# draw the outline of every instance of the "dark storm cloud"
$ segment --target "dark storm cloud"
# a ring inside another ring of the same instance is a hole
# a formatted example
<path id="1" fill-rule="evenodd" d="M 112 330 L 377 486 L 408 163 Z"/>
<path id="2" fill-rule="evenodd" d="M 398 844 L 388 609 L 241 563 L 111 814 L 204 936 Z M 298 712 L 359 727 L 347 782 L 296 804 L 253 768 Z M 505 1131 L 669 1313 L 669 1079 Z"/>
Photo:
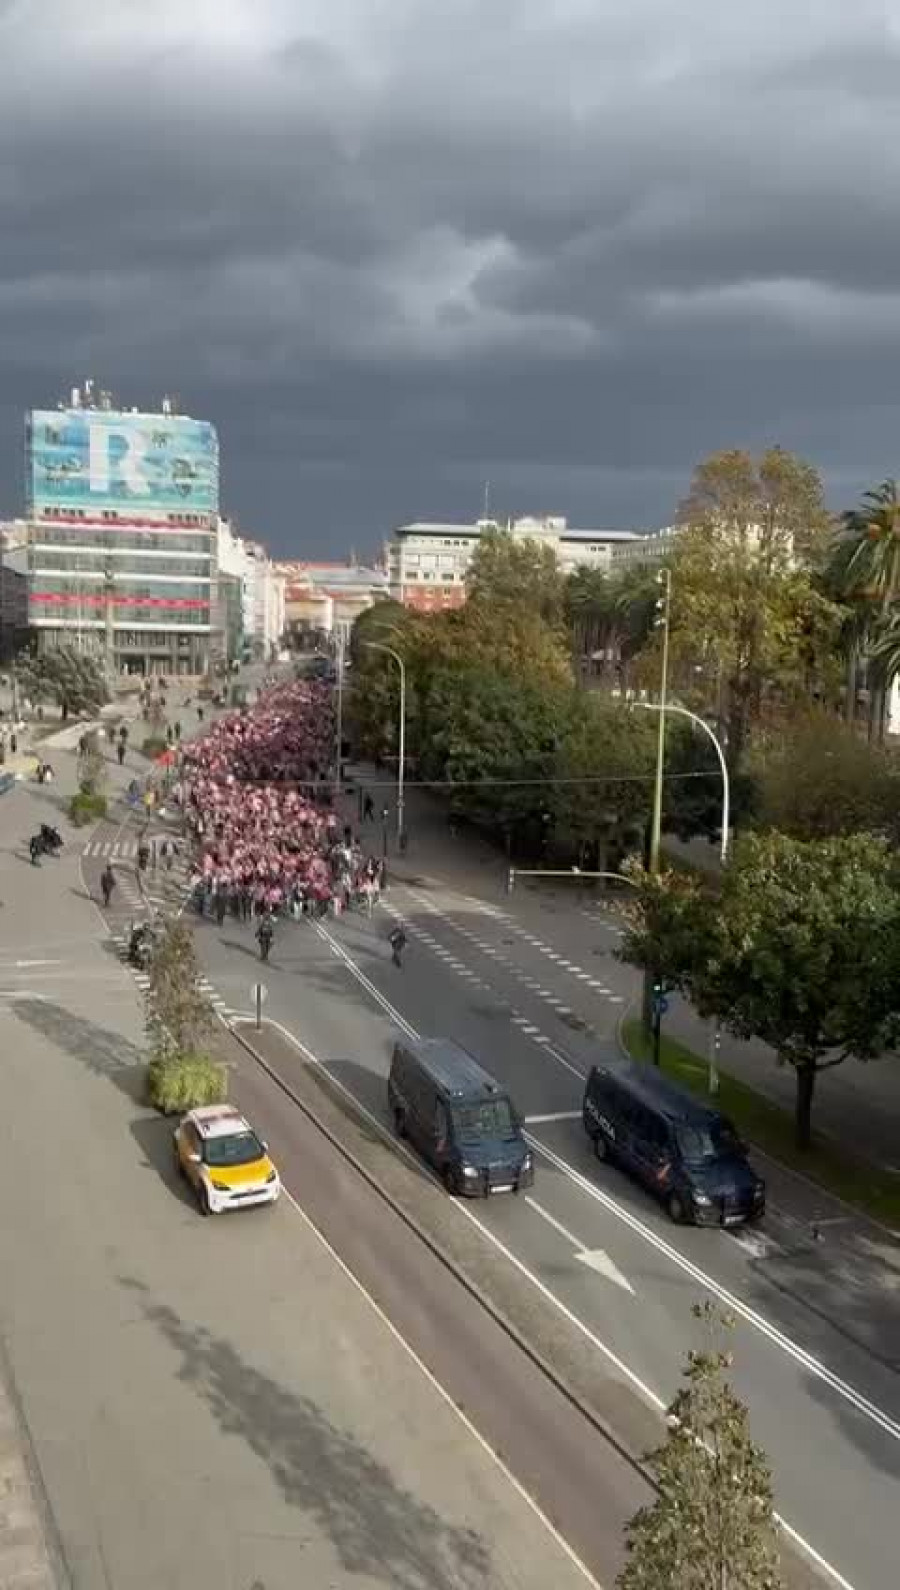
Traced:
<path id="1" fill-rule="evenodd" d="M 109 0 L 10 0 L 0 7 L 0 332 L 4 369 L 0 431 L 0 507 L 17 507 L 22 407 L 52 400 L 91 372 L 129 401 L 148 402 L 167 390 L 220 425 L 227 504 L 284 550 L 375 544 L 395 521 L 425 514 L 475 514 L 488 476 L 498 509 L 560 511 L 583 523 L 651 523 L 669 518 L 697 457 L 717 446 L 782 440 L 818 461 L 841 497 L 896 467 L 894 402 L 900 266 L 899 4 L 757 0 L 753 8 L 713 7 L 696 0 L 342 0 L 155 0 L 137 8 Z"/>

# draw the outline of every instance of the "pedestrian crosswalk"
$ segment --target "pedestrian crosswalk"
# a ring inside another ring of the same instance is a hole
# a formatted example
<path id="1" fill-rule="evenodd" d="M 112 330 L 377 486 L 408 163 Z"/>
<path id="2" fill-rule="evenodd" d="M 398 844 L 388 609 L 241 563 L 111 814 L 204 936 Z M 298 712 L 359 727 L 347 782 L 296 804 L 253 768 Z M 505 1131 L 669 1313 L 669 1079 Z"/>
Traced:
<path id="1" fill-rule="evenodd" d="M 116 860 L 136 859 L 139 846 L 138 839 L 118 839 L 120 840 L 90 841 L 83 846 L 82 855 L 88 858 Z M 172 835 L 160 833 L 146 836 L 152 852 L 155 845 L 158 860 L 162 860 L 159 854 L 159 847 L 164 840 L 172 842 Z M 176 839 L 175 844 L 180 844 Z"/>

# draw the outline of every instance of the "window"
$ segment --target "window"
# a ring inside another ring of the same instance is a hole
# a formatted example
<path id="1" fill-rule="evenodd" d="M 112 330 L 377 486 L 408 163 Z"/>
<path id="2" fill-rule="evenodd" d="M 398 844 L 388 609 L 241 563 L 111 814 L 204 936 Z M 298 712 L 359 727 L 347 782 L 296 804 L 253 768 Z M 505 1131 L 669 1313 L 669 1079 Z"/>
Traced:
<path id="1" fill-rule="evenodd" d="M 211 1138 L 205 1142 L 204 1162 L 211 1167 L 230 1167 L 250 1164 L 258 1161 L 264 1157 L 265 1151 L 261 1142 L 252 1131 L 248 1130 L 221 1137 Z"/>
<path id="2" fill-rule="evenodd" d="M 457 1137 L 461 1143 L 476 1143 L 486 1138 L 499 1138 L 510 1141 L 515 1135 L 515 1124 L 508 1099 L 501 1097 L 470 1105 L 457 1106 L 452 1113 Z"/>

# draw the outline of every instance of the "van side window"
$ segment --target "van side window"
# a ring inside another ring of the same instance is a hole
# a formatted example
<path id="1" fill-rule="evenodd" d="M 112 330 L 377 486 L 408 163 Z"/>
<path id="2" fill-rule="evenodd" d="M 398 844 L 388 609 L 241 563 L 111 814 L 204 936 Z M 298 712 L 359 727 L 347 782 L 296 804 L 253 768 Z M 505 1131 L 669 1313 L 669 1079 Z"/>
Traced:
<path id="1" fill-rule="evenodd" d="M 446 1144 L 449 1134 L 449 1117 L 446 1107 L 442 1101 L 438 1099 L 435 1106 L 434 1124 L 436 1141 L 441 1145 Z"/>

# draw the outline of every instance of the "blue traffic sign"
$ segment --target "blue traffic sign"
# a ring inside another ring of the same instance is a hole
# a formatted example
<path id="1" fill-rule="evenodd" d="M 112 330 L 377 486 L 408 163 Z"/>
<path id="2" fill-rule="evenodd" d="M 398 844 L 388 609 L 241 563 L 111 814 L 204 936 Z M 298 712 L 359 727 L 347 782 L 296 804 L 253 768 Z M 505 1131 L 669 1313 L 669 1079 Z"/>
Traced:
<path id="1" fill-rule="evenodd" d="M 653 1003 L 654 1013 L 660 1016 L 665 1015 L 669 1008 L 669 1000 L 664 996 L 659 996 L 654 999 Z"/>

